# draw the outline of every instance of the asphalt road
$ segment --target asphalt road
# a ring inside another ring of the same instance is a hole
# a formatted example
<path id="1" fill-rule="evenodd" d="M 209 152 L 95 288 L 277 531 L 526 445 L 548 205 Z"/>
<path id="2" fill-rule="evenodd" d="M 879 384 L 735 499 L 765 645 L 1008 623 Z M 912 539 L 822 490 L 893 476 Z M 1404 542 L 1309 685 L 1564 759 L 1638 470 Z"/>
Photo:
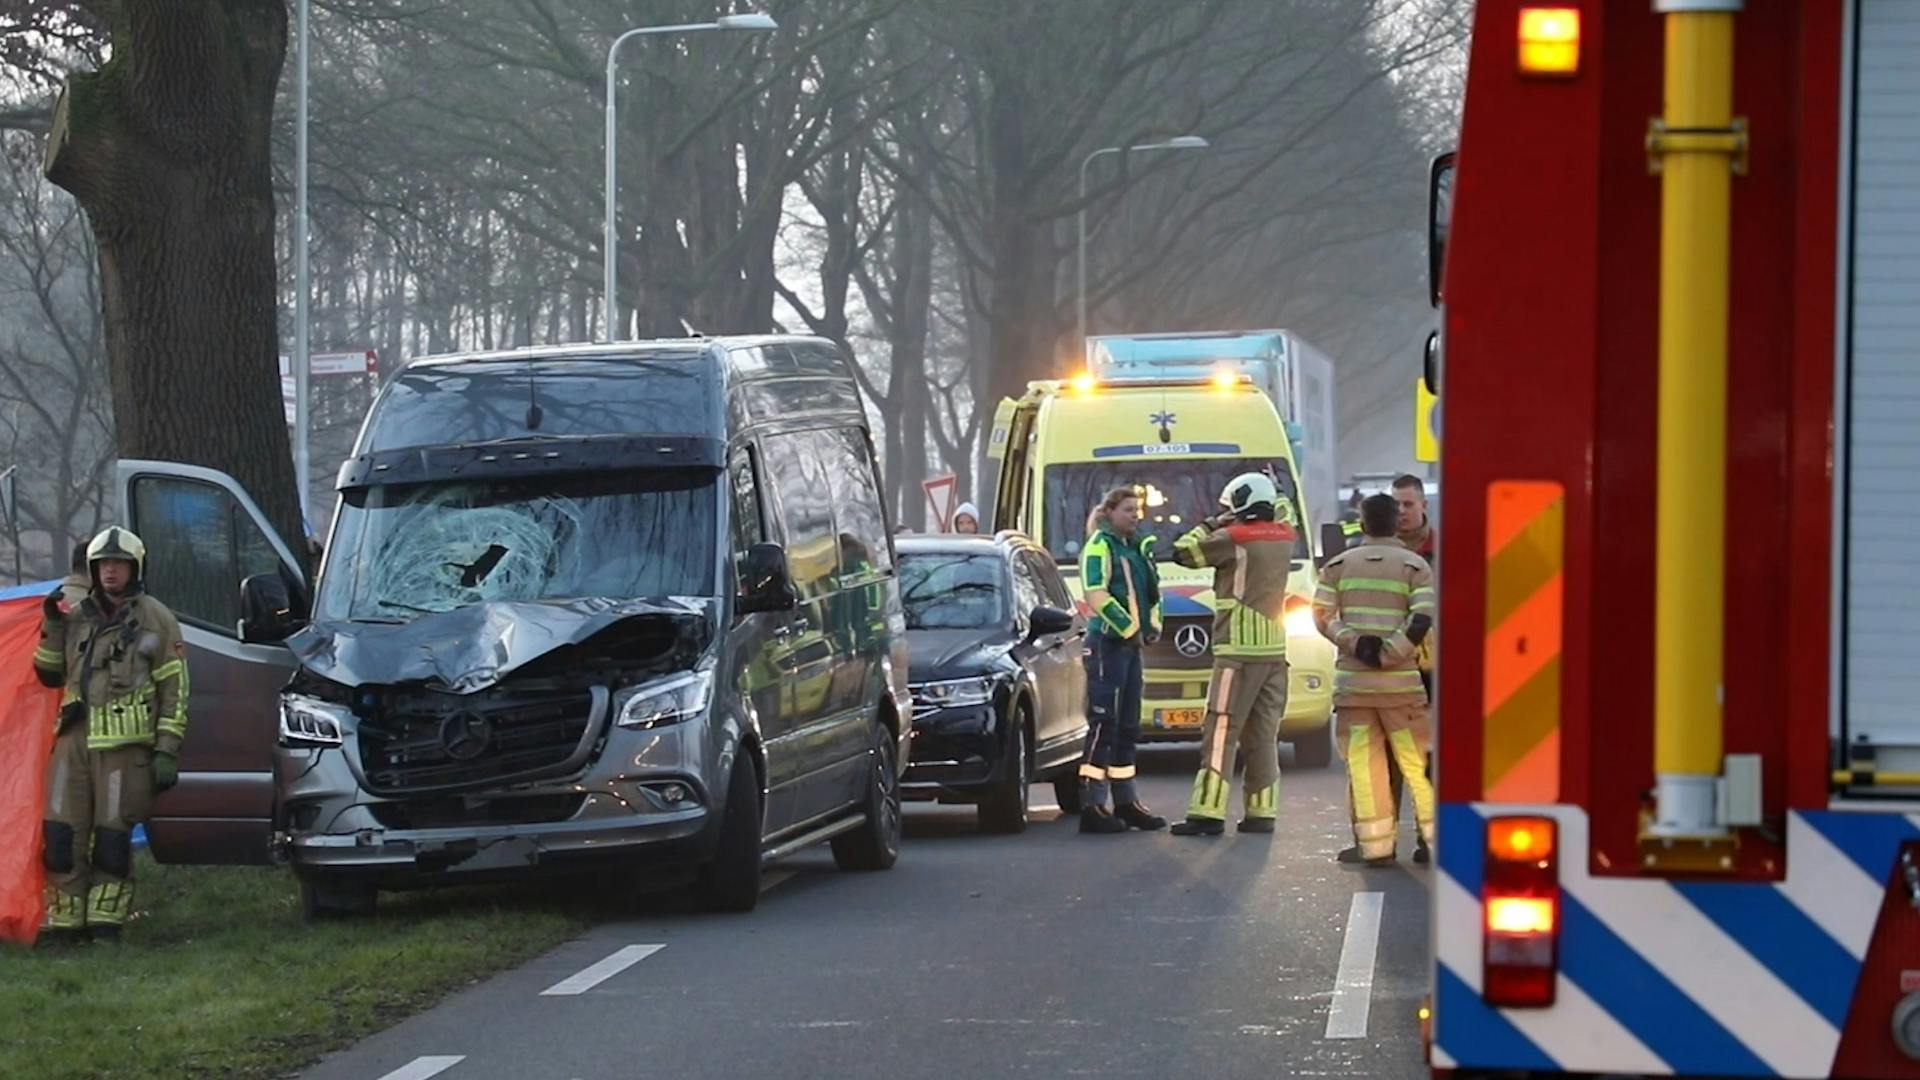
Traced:
<path id="1" fill-rule="evenodd" d="M 903 855 L 891 872 L 841 874 L 823 847 L 771 868 L 759 910 L 748 916 L 703 916 L 663 897 L 520 968 L 497 976 L 316 1066 L 314 1080 L 428 1080 L 669 1077 L 679 1080 L 765 1076 L 929 1078 L 1084 1075 L 1111 1078 L 1423 1077 L 1416 1010 L 1425 991 L 1428 871 L 1406 861 L 1390 871 L 1337 867 L 1331 855 L 1350 841 L 1340 769 L 1285 773 L 1279 834 L 1178 839 L 1166 833 L 1084 837 L 1046 801 L 1025 835 L 978 835 L 970 807 L 909 806 Z M 1141 775 L 1147 801 L 1170 819 L 1181 817 L 1196 755 L 1189 748 L 1144 749 Z"/>

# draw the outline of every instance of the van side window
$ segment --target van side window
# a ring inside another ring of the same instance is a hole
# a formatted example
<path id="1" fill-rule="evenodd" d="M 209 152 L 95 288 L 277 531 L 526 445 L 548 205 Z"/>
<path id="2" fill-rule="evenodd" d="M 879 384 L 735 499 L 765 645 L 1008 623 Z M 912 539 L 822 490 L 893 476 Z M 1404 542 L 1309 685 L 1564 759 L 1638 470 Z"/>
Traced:
<path id="1" fill-rule="evenodd" d="M 743 446 L 734 450 L 730 456 L 729 467 L 733 499 L 732 514 L 732 532 L 733 550 L 737 556 L 753 546 L 765 542 L 767 537 L 751 448 Z"/>
<path id="2" fill-rule="evenodd" d="M 240 616 L 239 582 L 251 574 L 280 572 L 283 561 L 254 521 L 225 490 L 212 484 L 177 477 L 143 476 L 133 481 L 133 516 L 149 552 L 145 575 L 149 590 L 183 620 L 232 637 Z"/>
<path id="3" fill-rule="evenodd" d="M 878 493 L 872 458 L 864 431 L 849 427 L 819 432 L 823 447 L 822 463 L 829 478 L 838 530 L 864 550 L 866 566 L 885 571 L 892 565 L 889 533 Z M 841 572 L 864 572 L 844 564 Z"/>
<path id="4" fill-rule="evenodd" d="M 1044 552 L 1034 549 L 1027 549 L 1022 552 L 1020 557 L 1031 569 L 1042 594 L 1042 602 L 1054 607 L 1071 612 L 1075 610 L 1075 602 L 1051 559 Z"/>
<path id="5" fill-rule="evenodd" d="M 837 545 L 833 527 L 832 494 L 820 464 L 823 438 L 819 432 L 798 432 L 766 436 L 761 443 L 768 470 L 768 481 L 778 496 L 789 575 L 799 597 L 804 600 L 817 598 L 832 590 L 837 569 Z"/>

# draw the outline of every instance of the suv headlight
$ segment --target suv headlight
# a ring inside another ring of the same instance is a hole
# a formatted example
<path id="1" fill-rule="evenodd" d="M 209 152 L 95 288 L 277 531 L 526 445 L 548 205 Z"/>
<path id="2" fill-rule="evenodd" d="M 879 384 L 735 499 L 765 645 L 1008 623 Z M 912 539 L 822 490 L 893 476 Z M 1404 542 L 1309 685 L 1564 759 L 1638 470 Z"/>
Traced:
<path id="1" fill-rule="evenodd" d="M 973 677 L 962 679 L 936 681 L 911 686 L 910 690 L 916 703 L 927 708 L 946 708 L 986 704 L 992 702 L 995 683 L 990 677 Z"/>
<path id="2" fill-rule="evenodd" d="M 616 723 L 624 727 L 644 729 L 681 722 L 705 711 L 710 701 L 714 675 L 710 668 L 691 672 L 680 673 L 624 690 L 615 695 Z"/>
<path id="3" fill-rule="evenodd" d="M 343 735 L 350 713 L 345 707 L 304 695 L 290 693 L 282 695 L 279 714 L 279 742 L 286 747 L 334 747 L 343 744 Z"/>

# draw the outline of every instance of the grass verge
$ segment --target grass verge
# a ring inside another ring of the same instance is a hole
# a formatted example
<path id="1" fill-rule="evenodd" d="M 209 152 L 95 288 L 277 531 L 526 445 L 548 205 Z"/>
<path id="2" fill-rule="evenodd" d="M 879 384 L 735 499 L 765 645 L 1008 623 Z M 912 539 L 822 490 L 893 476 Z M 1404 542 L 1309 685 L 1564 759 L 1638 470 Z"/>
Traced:
<path id="1" fill-rule="evenodd" d="M 159 866 L 142 854 L 137 885 L 137 915 L 121 946 L 29 951 L 0 945 L 0 1077 L 279 1077 L 430 1005 L 449 991 L 530 958 L 573 936 L 601 913 L 579 891 L 469 888 L 384 896 L 376 917 L 303 925 L 294 876 L 277 868 Z"/>

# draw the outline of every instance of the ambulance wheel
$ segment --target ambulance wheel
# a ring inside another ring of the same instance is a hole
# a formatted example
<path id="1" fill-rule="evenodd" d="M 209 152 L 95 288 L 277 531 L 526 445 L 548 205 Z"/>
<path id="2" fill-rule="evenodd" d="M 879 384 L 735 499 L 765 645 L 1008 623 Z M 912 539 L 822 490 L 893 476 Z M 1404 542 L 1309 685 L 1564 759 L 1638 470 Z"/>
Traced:
<path id="1" fill-rule="evenodd" d="M 299 887 L 303 922 L 311 922 L 331 918 L 373 915 L 377 907 L 377 890 L 371 886 L 340 882 L 302 880 Z"/>
<path id="2" fill-rule="evenodd" d="M 1332 749 L 1330 724 L 1293 741 L 1294 759 L 1296 767 L 1304 769 L 1323 769 L 1331 766 L 1333 754 Z"/>

